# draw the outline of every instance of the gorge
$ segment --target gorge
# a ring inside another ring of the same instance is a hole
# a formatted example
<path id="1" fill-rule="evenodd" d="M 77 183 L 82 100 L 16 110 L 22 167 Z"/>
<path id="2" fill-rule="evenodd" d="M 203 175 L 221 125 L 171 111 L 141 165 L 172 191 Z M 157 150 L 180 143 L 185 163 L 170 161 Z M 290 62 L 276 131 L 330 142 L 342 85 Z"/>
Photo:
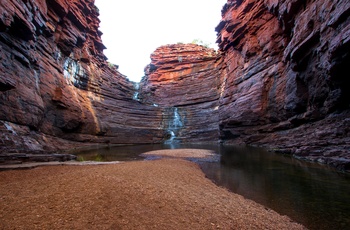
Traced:
<path id="1" fill-rule="evenodd" d="M 312 1 L 290 0 L 282 2 L 275 0 L 229 0 L 222 10 L 222 19 L 216 28 L 219 47 L 218 51 L 194 44 L 177 44 L 161 46 L 151 54 L 151 62 L 145 69 L 145 76 L 139 84 L 130 81 L 118 70 L 118 66 L 109 64 L 103 53 L 104 47 L 99 29 L 98 11 L 93 0 L 11 1 L 0 2 L 0 161 L 19 159 L 17 155 L 51 153 L 83 146 L 114 144 L 141 144 L 162 143 L 166 141 L 195 142 L 219 142 L 225 144 L 243 144 L 264 147 L 303 159 L 331 165 L 337 169 L 346 171 L 350 169 L 350 100 L 350 83 L 345 70 L 350 63 L 350 4 L 347 0 L 327 1 Z"/>

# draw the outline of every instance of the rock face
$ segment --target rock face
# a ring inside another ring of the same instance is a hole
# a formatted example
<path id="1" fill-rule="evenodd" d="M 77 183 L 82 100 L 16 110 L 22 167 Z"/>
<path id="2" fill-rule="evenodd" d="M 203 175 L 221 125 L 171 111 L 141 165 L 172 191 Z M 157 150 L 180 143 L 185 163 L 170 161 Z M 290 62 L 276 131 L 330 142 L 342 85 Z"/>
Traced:
<path id="1" fill-rule="evenodd" d="M 160 128 L 161 122 L 161 112 L 158 108 L 141 104 L 133 99 L 134 91 L 134 84 L 117 71 L 117 66 L 108 64 L 103 53 L 104 46 L 101 41 L 99 29 L 98 10 L 94 5 L 94 0 L 85 0 L 63 1 L 59 0 L 47 1 L 24 1 L 10 0 L 0 2 L 0 152 L 21 152 L 34 151 L 39 152 L 69 148 L 92 143 L 147 143 L 160 142 L 164 135 Z"/>
<path id="2" fill-rule="evenodd" d="M 235 143 L 242 143 L 266 146 L 288 152 L 302 158 L 338 165 L 338 160 L 342 161 L 340 168 L 350 168 L 350 115 L 349 111 L 350 97 L 350 80 L 345 71 L 350 64 L 350 2 L 345 0 L 329 1 L 312 1 L 290 0 L 281 2 L 276 0 L 246 0 L 244 1 L 228 1 L 222 11 L 222 20 L 216 29 L 218 33 L 218 42 L 220 49 L 224 54 L 223 59 L 227 66 L 224 82 L 224 92 L 220 100 L 219 116 L 221 133 L 220 138 L 226 142 Z"/>
<path id="3" fill-rule="evenodd" d="M 218 114 L 220 91 L 220 84 L 223 72 L 221 68 L 222 64 L 220 57 L 214 50 L 195 44 L 177 44 L 159 47 L 151 56 L 151 63 L 145 69 L 145 76 L 141 82 L 140 87 L 140 100 L 144 103 L 153 104 L 163 109 L 163 129 L 168 133 L 168 138 L 185 142 L 193 141 L 197 142 L 210 141 L 217 141 L 219 132 L 218 125 L 219 118 Z"/>
<path id="4" fill-rule="evenodd" d="M 223 8 L 221 21 L 216 29 L 218 33 L 219 55 L 194 52 L 191 46 L 176 45 L 161 47 L 151 55 L 152 62 L 146 69 L 146 77 L 141 85 L 141 97 L 144 102 L 155 103 L 163 107 L 176 108 L 181 118 L 188 121 L 185 125 L 181 124 L 177 127 L 179 137 L 191 141 L 207 136 L 209 140 L 216 140 L 215 133 L 219 126 L 219 140 L 228 144 L 245 144 L 263 146 L 283 152 L 290 153 L 297 157 L 330 164 L 342 169 L 350 169 L 350 137 L 349 133 L 350 121 L 350 82 L 346 75 L 346 66 L 350 64 L 350 3 L 346 1 L 305 1 L 291 0 L 282 2 L 271 0 L 247 0 L 243 1 L 229 1 Z"/>
<path id="5" fill-rule="evenodd" d="M 178 141 L 202 142 L 219 141 L 229 144 L 246 144 L 263 146 L 292 154 L 301 158 L 331 164 L 341 169 L 350 170 L 350 81 L 346 70 L 350 63 L 350 2 L 346 0 L 326 1 L 278 0 L 229 0 L 222 10 L 222 19 L 217 27 L 219 52 L 194 44 L 182 44 L 162 46 L 151 55 L 151 63 L 145 69 L 146 75 L 140 84 L 130 82 L 117 70 L 117 66 L 108 64 L 103 53 L 104 46 L 100 37 L 98 13 L 93 0 L 78 0 L 26 1 L 11 0 L 0 2 L 0 152 L 12 156 L 27 152 L 41 153 L 93 144 L 106 144 L 155 143 Z"/>

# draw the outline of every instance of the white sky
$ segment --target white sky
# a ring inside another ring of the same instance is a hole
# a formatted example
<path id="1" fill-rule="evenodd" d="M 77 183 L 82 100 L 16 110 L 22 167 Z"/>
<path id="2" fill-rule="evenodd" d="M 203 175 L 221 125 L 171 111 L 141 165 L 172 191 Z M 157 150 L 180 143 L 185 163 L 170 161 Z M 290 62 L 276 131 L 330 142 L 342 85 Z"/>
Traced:
<path id="1" fill-rule="evenodd" d="M 190 43 L 195 39 L 200 39 L 206 43 L 210 43 L 216 49 L 216 36 L 215 27 L 219 24 L 221 17 L 221 9 L 228 0 L 178 0 L 174 1 L 160 0 L 95 0 L 95 4 L 99 8 L 101 24 L 100 22 L 100 29 L 103 33 L 102 38 L 104 45 L 108 48 L 103 52 L 107 57 L 109 62 L 119 65 L 119 71 L 133 81 L 139 82 L 144 74 L 144 67 L 150 63 L 150 55 L 158 46 L 169 44 L 174 44 L 179 42 Z"/>

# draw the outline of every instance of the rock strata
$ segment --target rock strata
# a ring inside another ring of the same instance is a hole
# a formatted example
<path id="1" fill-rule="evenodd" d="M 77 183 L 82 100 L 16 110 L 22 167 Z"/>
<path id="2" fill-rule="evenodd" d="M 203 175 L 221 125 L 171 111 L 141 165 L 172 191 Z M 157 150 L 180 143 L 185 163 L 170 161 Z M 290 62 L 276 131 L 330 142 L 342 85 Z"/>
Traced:
<path id="1" fill-rule="evenodd" d="M 216 29 L 218 37 L 219 52 L 192 43 L 161 46 L 151 55 L 151 63 L 145 68 L 145 76 L 139 84 L 128 81 L 118 70 L 117 66 L 109 63 L 104 55 L 97 10 L 93 0 L 80 0 L 24 1 L 10 0 L 0 2 L 0 154 L 20 154 L 35 153 L 40 154 L 90 145 L 111 144 L 155 143 L 183 141 L 200 142 L 222 142 L 226 144 L 243 144 L 263 146 L 304 159 L 329 164 L 343 170 L 350 170 L 350 107 L 350 82 L 346 74 L 350 61 L 350 2 L 345 0 L 330 1 L 272 0 L 229 0 L 222 10 L 222 19 Z"/>
<path id="2" fill-rule="evenodd" d="M 174 44 L 160 47 L 151 54 L 151 62 L 145 69 L 145 76 L 141 82 L 140 87 L 140 97 L 142 102 L 154 105 L 164 109 L 163 116 L 163 128 L 168 134 L 170 139 L 173 134 L 176 141 L 180 140 L 184 142 L 194 141 L 198 142 L 207 141 L 218 141 L 218 111 L 220 92 L 220 82 L 223 72 L 221 68 L 222 64 L 219 54 L 213 49 L 194 44 Z"/>
<path id="3" fill-rule="evenodd" d="M 346 69 L 350 62 L 350 42 L 348 34 L 350 33 L 350 1 L 305 1 L 291 0 L 282 2 L 273 0 L 258 1 L 252 0 L 244 1 L 228 1 L 222 11 L 222 19 L 216 30 L 218 34 L 218 43 L 227 67 L 224 82 L 224 92 L 220 100 L 220 107 L 219 112 L 221 139 L 228 143 L 241 143 L 264 146 L 281 150 L 305 159 L 333 164 L 341 169 L 350 169 L 349 102 L 350 82 L 346 75 Z"/>
<path id="4" fill-rule="evenodd" d="M 99 30 L 98 10 L 95 6 L 93 0 L 65 1 L 58 0 L 48 1 L 21 1 L 11 0 L 0 2 L 0 140 L 0 152 L 47 152 L 95 143 L 146 143 L 161 142 L 163 133 L 159 128 L 161 121 L 161 112 L 158 108 L 141 104 L 133 98 L 134 90 L 134 84 L 118 71 L 115 65 L 109 64 L 103 53 L 104 46 L 101 40 L 102 34 Z"/>

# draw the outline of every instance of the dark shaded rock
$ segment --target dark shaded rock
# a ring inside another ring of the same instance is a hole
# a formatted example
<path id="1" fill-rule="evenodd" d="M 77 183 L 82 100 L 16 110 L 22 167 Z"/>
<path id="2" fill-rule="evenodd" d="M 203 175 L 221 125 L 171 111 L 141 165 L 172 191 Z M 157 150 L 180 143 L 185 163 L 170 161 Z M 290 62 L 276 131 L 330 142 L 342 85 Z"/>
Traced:
<path id="1" fill-rule="evenodd" d="M 114 66 L 109 66 L 103 53 L 104 47 L 101 40 L 101 33 L 98 29 L 99 25 L 98 12 L 93 0 L 83 0 L 70 2 L 57 0 L 51 1 L 1 1 L 0 6 L 0 119 L 1 135 L 0 146 L 1 152 L 31 152 L 52 151 L 69 148 L 75 145 L 88 145 L 94 143 L 120 144 L 161 142 L 163 138 L 163 131 L 158 128 L 162 121 L 160 109 L 149 105 L 144 105 L 137 101 L 133 100 L 134 84 L 126 79 Z"/>
<path id="2" fill-rule="evenodd" d="M 12 153 L 10 154 L 1 154 L 0 157 L 0 165 L 3 164 L 21 164 L 27 162 L 42 162 L 57 161 L 62 162 L 67 161 L 76 160 L 77 157 L 75 155 L 65 154 L 38 154 L 18 153 Z"/>
<path id="3" fill-rule="evenodd" d="M 272 0 L 250 0 L 230 1 L 222 8 L 222 19 L 217 27 L 219 52 L 198 45 L 184 44 L 161 46 L 151 56 L 151 62 L 145 69 L 146 76 L 139 85 L 129 81 L 119 72 L 116 65 L 108 65 L 103 50 L 97 10 L 92 0 L 64 1 L 11 1 L 0 1 L 0 153 L 43 154 L 89 145 L 108 144 L 158 143 L 166 141 L 221 141 L 225 143 L 257 145 L 292 154 L 299 158 L 331 165 L 342 170 L 349 170 L 350 84 L 347 70 L 350 65 L 350 2 L 345 0 L 330 1 Z M 17 157 L 8 161 L 18 162 Z"/>
<path id="4" fill-rule="evenodd" d="M 218 33 L 218 41 L 226 66 L 226 83 L 224 87 L 224 93 L 220 99 L 220 128 L 221 138 L 227 143 L 242 143 L 279 149 L 304 159 L 333 165 L 341 169 L 346 169 L 350 155 L 348 125 L 345 124 L 349 117 L 350 96 L 349 79 L 345 77 L 346 69 L 350 64 L 349 54 L 350 49 L 349 42 L 350 3 L 346 1 L 303 1 L 293 0 L 281 2 L 272 0 L 258 1 L 251 0 L 237 3 L 233 1 L 224 7 L 222 21 L 216 29 Z"/>

